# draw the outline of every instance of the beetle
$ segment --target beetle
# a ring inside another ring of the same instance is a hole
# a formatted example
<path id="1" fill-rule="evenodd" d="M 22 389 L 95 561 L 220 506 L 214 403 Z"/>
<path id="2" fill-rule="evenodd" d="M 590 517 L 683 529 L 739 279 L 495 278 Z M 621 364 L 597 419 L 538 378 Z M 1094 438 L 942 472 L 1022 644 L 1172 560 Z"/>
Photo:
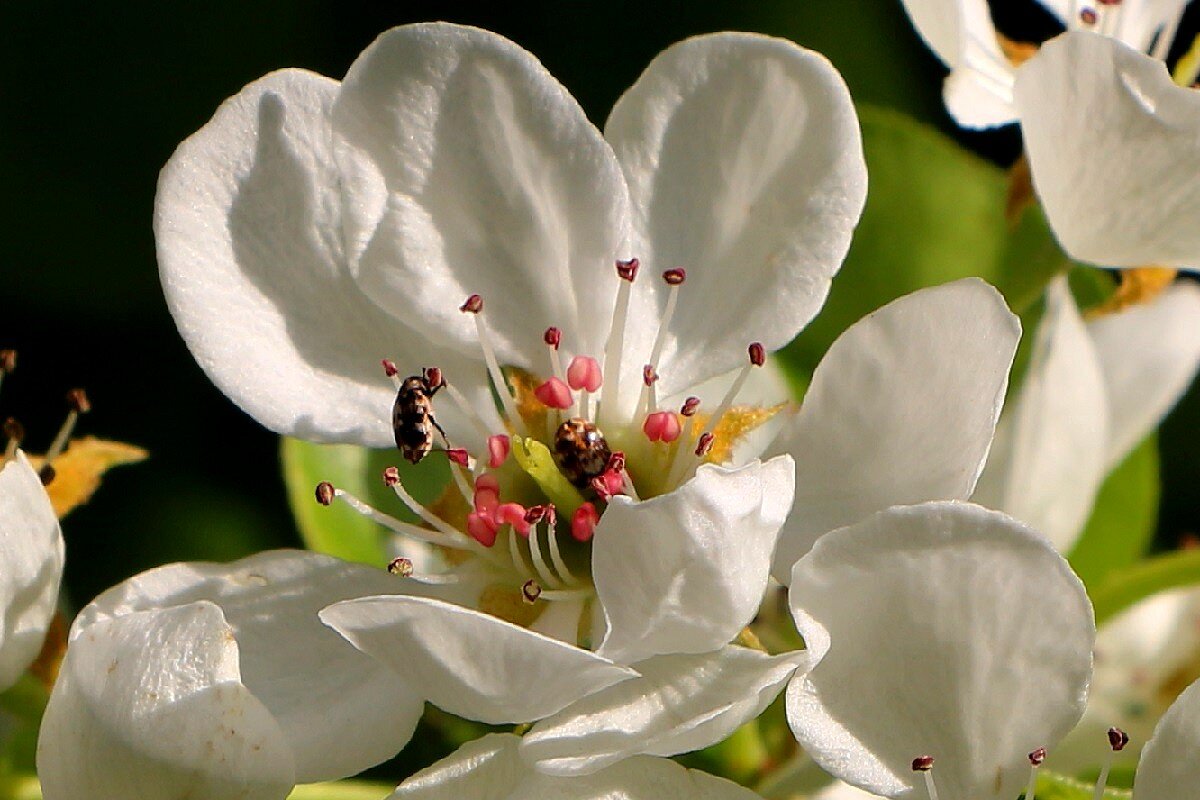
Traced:
<path id="1" fill-rule="evenodd" d="M 445 432 L 434 418 L 432 398 L 446 383 L 438 368 L 428 368 L 420 375 L 407 377 L 401 382 L 393 405 L 392 420 L 395 441 L 404 458 L 414 464 L 419 463 L 433 448 L 433 434 L 435 429 L 446 440 Z"/>

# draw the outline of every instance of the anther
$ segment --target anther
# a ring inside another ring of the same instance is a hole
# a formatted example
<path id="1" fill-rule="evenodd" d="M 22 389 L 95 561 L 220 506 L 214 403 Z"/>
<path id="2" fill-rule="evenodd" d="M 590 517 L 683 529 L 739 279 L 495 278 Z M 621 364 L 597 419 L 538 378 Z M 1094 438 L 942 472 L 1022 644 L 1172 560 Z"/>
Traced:
<path id="1" fill-rule="evenodd" d="M 605 472 L 591 479 L 590 485 L 600 499 L 607 502 L 612 497 L 623 492 L 625 484 L 624 478 L 620 473 L 607 469 Z"/>
<path id="2" fill-rule="evenodd" d="M 538 600 L 542 593 L 542 588 L 535 580 L 529 579 L 521 586 L 522 597 L 525 603 L 532 604 Z"/>
<path id="3" fill-rule="evenodd" d="M 83 390 L 77 388 L 69 391 L 66 396 L 68 411 L 67 417 L 47 451 L 44 462 L 43 471 L 50 477 L 43 476 L 43 482 L 47 484 L 53 479 L 52 463 L 66 448 L 79 416 L 87 413 L 92 409 L 86 394 Z"/>
<path id="4" fill-rule="evenodd" d="M 593 393 L 599 389 L 603 382 L 601 367 L 594 358 L 587 356 L 575 356 L 571 361 L 566 371 L 567 381 L 571 388 L 577 390 L 582 390 Z"/>
<path id="5" fill-rule="evenodd" d="M 1079 13 L 1080 21 L 1087 26 L 1094 26 L 1098 20 L 1098 14 L 1093 8 L 1083 8 Z"/>
<path id="6" fill-rule="evenodd" d="M 478 314 L 483 310 L 483 298 L 477 294 L 471 294 L 460 307 L 460 311 L 466 313 Z"/>
<path id="7" fill-rule="evenodd" d="M 387 568 L 389 573 L 403 577 L 411 577 L 415 569 L 413 563 L 409 558 L 399 557 L 394 559 L 389 563 Z"/>
<path id="8" fill-rule="evenodd" d="M 691 396 L 685 400 L 680 410 L 680 414 L 685 417 L 691 417 L 695 415 L 701 402 L 699 397 Z"/>
<path id="9" fill-rule="evenodd" d="M 562 334 L 560 329 L 556 327 L 548 327 L 544 333 L 543 339 L 546 345 L 558 351 L 561 341 Z"/>
<path id="10" fill-rule="evenodd" d="M 748 347 L 749 363 L 740 371 L 706 426 L 706 432 L 711 432 L 720 422 L 727 411 L 732 407 L 733 403 L 748 379 L 752 370 L 765 364 L 766 354 L 765 347 L 759 342 L 753 342 Z"/>
<path id="11" fill-rule="evenodd" d="M 704 432 L 699 438 L 695 451 L 695 455 L 702 458 L 708 455 L 711 451 L 713 447 L 715 436 L 710 432 Z"/>
<path id="12" fill-rule="evenodd" d="M 578 507 L 571 517 L 571 533 L 573 538 L 581 542 L 591 541 L 599 520 L 599 514 L 593 504 L 589 502 L 585 502 Z"/>
<path id="13" fill-rule="evenodd" d="M 1127 746 L 1130 740 L 1128 734 L 1121 729 L 1116 727 L 1112 727 L 1107 732 L 1107 736 L 1111 747 L 1114 752 L 1120 752 Z"/>
<path id="14" fill-rule="evenodd" d="M 488 461 L 489 468 L 495 469 L 501 466 L 507 459 L 511 451 L 511 441 L 509 436 L 502 434 L 496 434 L 488 437 L 487 446 L 489 456 Z"/>
<path id="15" fill-rule="evenodd" d="M 506 524 L 511 525 L 514 531 L 523 537 L 528 537 L 531 529 L 530 523 L 526 521 L 527 510 L 518 503 L 508 502 L 499 504 L 494 513 L 494 520 L 501 525 Z"/>
<path id="16" fill-rule="evenodd" d="M 4 349 L 0 351 L 0 372 L 5 373 L 10 373 L 15 370 L 17 361 L 17 351 L 13 349 Z"/>
<path id="17" fill-rule="evenodd" d="M 423 379 L 431 391 L 435 391 L 445 385 L 445 381 L 443 373 L 441 369 L 437 367 L 428 367 L 423 370 Z"/>
<path id="18" fill-rule="evenodd" d="M 1046 748 L 1038 748 L 1028 753 L 1028 759 L 1031 766 L 1030 775 L 1024 796 L 1024 800 L 1035 800 L 1035 795 L 1038 773 L 1038 769 L 1045 760 L 1047 753 Z"/>
<path id="19" fill-rule="evenodd" d="M 682 268 L 673 268 L 665 271 L 662 276 L 664 281 L 670 286 L 677 286 L 683 284 L 686 278 L 686 271 Z"/>
<path id="20" fill-rule="evenodd" d="M 643 368 L 643 382 L 646 387 L 650 387 L 659 380 L 659 376 L 653 364 L 646 364 Z"/>
<path id="21" fill-rule="evenodd" d="M 1094 800 L 1102 800 L 1107 784 L 1108 777 L 1112 766 L 1115 754 L 1125 748 L 1129 742 L 1129 737 L 1124 731 L 1117 727 L 1113 727 L 1107 730 L 1107 738 L 1110 749 L 1104 762 L 1096 784 L 1093 796 Z"/>
<path id="22" fill-rule="evenodd" d="M 319 482 L 315 489 L 315 498 L 318 503 L 323 506 L 330 506 L 334 500 L 335 494 L 335 488 L 330 482 L 326 481 Z"/>
<path id="23" fill-rule="evenodd" d="M 759 367 L 765 365 L 766 353 L 764 346 L 759 342 L 754 342 L 749 345 L 748 350 L 749 358 L 752 365 Z"/>
<path id="24" fill-rule="evenodd" d="M 468 468 L 470 463 L 469 455 L 465 449 L 461 448 L 450 448 L 445 450 L 446 455 L 450 461 L 464 468 Z"/>
<path id="25" fill-rule="evenodd" d="M 663 411 L 649 414 L 643 424 L 643 432 L 651 442 L 663 442 L 668 443 L 676 441 L 682 432 L 682 427 L 676 414 L 672 412 Z"/>
<path id="26" fill-rule="evenodd" d="M 19 445 L 24 439 L 25 435 L 25 431 L 23 425 L 16 419 L 12 417 L 8 417 L 3 424 L 3 434 L 10 443 L 14 442 Z"/>
<path id="27" fill-rule="evenodd" d="M 382 476 L 384 485 L 388 487 L 394 487 L 399 484 L 400 478 L 398 469 L 394 466 L 390 466 L 383 469 Z"/>
<path id="28" fill-rule="evenodd" d="M 632 283 L 636 276 L 640 262 L 635 258 L 626 261 L 617 260 L 615 268 L 620 279 L 609 334 L 605 344 L 603 369 L 610 376 L 604 395 L 605 399 L 611 397 L 611 401 L 601 403 L 600 410 L 603 414 L 602 424 L 607 422 L 619 403 L 620 399 L 621 360 L 624 347 L 626 322 L 630 300 Z"/>
<path id="29" fill-rule="evenodd" d="M 606 471 L 611 471 L 619 473 L 625 472 L 626 464 L 626 457 L 624 452 L 617 451 L 612 453 L 606 466 Z"/>
<path id="30" fill-rule="evenodd" d="M 55 469 L 51 464 L 46 463 L 39 469 L 38 474 L 39 479 L 43 486 L 47 486 L 52 483 L 57 474 Z"/>
<path id="31" fill-rule="evenodd" d="M 938 796 L 932 775 L 932 771 L 934 763 L 934 758 L 929 755 L 925 755 L 915 758 L 912 762 L 912 768 L 914 772 L 919 772 L 923 774 L 929 800 L 938 800 Z"/>
<path id="32" fill-rule="evenodd" d="M 490 376 L 510 424 L 519 432 L 525 433 L 524 423 L 516 408 L 516 403 L 509 385 L 499 364 L 482 314 L 483 300 L 479 294 L 471 294 L 460 307 L 461 312 L 473 314 L 477 337 Z"/>
<path id="33" fill-rule="evenodd" d="M 635 280 L 640 267 L 640 261 L 636 258 L 632 258 L 627 260 L 616 260 L 616 269 L 618 276 L 622 279 L 631 283 Z"/>
<path id="34" fill-rule="evenodd" d="M 541 522 L 547 516 L 547 510 L 551 506 L 543 505 L 534 505 L 527 509 L 525 515 L 525 521 L 531 525 L 535 525 Z"/>
<path id="35" fill-rule="evenodd" d="M 390 378 L 396 378 L 399 374 L 399 370 L 395 362 L 388 359 L 382 359 L 381 362 L 382 367 L 386 376 Z"/>
<path id="36" fill-rule="evenodd" d="M 1028 759 L 1033 767 L 1040 767 L 1044 762 L 1047 756 L 1047 750 L 1044 748 L 1038 748 L 1028 754 Z"/>
<path id="37" fill-rule="evenodd" d="M 90 412 L 91 406 L 87 396 L 84 390 L 80 388 L 76 388 L 69 391 L 66 396 L 68 407 L 71 411 L 80 414 L 85 414 Z"/>
<path id="38" fill-rule="evenodd" d="M 534 395 L 542 404 L 548 407 L 563 410 L 570 408 L 574 402 L 569 388 L 563 381 L 556 377 L 552 377 L 535 388 Z"/>

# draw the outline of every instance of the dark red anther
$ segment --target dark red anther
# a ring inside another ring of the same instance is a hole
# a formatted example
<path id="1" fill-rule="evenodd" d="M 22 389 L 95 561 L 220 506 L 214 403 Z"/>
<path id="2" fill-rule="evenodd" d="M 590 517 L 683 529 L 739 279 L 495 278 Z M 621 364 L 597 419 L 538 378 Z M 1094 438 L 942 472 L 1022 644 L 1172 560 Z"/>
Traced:
<path id="1" fill-rule="evenodd" d="M 329 481 L 322 481 L 315 487 L 315 498 L 318 503 L 323 506 L 330 506 L 335 496 L 335 488 Z"/>
<path id="2" fill-rule="evenodd" d="M 399 557 L 394 559 L 389 563 L 387 568 L 389 573 L 403 577 L 410 577 L 414 571 L 414 567 L 413 563 L 409 558 Z"/>
<path id="3" fill-rule="evenodd" d="M 680 414 L 685 417 L 690 417 L 695 415 L 700 405 L 700 398 L 693 396 L 686 398 L 681 408 Z"/>
<path id="4" fill-rule="evenodd" d="M 1047 757 L 1047 750 L 1044 748 L 1037 748 L 1028 754 L 1028 759 L 1033 767 L 1040 767 Z"/>
<path id="5" fill-rule="evenodd" d="M 696 457 L 704 457 L 711 451 L 714 443 L 714 435 L 710 432 L 704 432 L 699 438 L 695 453 Z"/>
<path id="6" fill-rule="evenodd" d="M 400 476 L 397 467 L 393 466 L 389 466 L 384 469 L 382 475 L 385 486 L 393 487 L 400 483 Z"/>
<path id="7" fill-rule="evenodd" d="M 76 388 L 67 392 L 66 401 L 69 409 L 80 414 L 87 414 L 91 409 L 90 402 L 84 390 L 80 388 Z"/>
<path id="8" fill-rule="evenodd" d="M 460 312 L 477 314 L 481 312 L 483 308 L 483 298 L 477 294 L 471 294 L 460 307 Z"/>
<path id="9" fill-rule="evenodd" d="M 631 282 L 635 281 L 640 265 L 638 258 L 632 258 L 628 260 L 616 260 L 616 269 L 619 277 L 624 280 Z"/>
<path id="10" fill-rule="evenodd" d="M 1128 735 L 1122 729 L 1115 727 L 1111 727 L 1107 732 L 1109 743 L 1114 752 L 1120 752 L 1126 747 L 1130 740 Z"/>
<path id="11" fill-rule="evenodd" d="M 441 369 L 437 367 L 428 367 L 423 370 L 423 378 L 430 390 L 435 390 L 443 386 L 445 383 L 444 375 Z"/>
<path id="12" fill-rule="evenodd" d="M 387 359 L 382 359 L 381 364 L 386 376 L 390 378 L 396 377 L 399 373 L 398 368 L 394 361 Z"/>
<path id="13" fill-rule="evenodd" d="M 548 506 L 544 505 L 536 505 L 528 508 L 525 514 L 525 521 L 531 525 L 535 525 L 541 522 L 546 516 L 548 512 Z"/>
<path id="14" fill-rule="evenodd" d="M 560 329 L 552 326 L 546 329 L 544 333 L 543 339 L 546 344 L 555 350 L 558 350 L 561 342 L 562 334 Z"/>
<path id="15" fill-rule="evenodd" d="M 1080 19 L 1085 25 L 1092 26 L 1098 22 L 1098 14 L 1094 9 L 1088 8 L 1084 8 L 1079 13 Z"/>
<path id="16" fill-rule="evenodd" d="M 23 425 L 16 419 L 12 417 L 8 417 L 3 424 L 3 433 L 6 439 L 20 443 L 25 438 L 25 431 Z"/>
<path id="17" fill-rule="evenodd" d="M 659 380 L 659 376 L 653 364 L 646 364 L 643 368 L 643 381 L 646 386 L 651 386 Z"/>
<path id="18" fill-rule="evenodd" d="M 620 451 L 612 452 L 605 471 L 610 471 L 618 473 L 624 472 L 626 465 L 626 458 L 624 452 Z"/>
<path id="19" fill-rule="evenodd" d="M 469 468 L 469 456 L 467 451 L 462 448 L 450 448 L 445 451 L 449 460 L 458 465 L 465 468 Z"/>
<path id="20" fill-rule="evenodd" d="M 925 772 L 930 771 L 933 767 L 935 759 L 929 755 L 922 755 L 913 759 L 912 764 L 912 770 L 915 772 Z"/>
<path id="21" fill-rule="evenodd" d="M 4 349 L 0 351 L 0 372 L 11 372 L 15 370 L 17 358 L 17 351 L 13 349 Z"/>
<path id="22" fill-rule="evenodd" d="M 522 586 L 522 599 L 528 604 L 532 604 L 536 602 L 542 593 L 542 587 L 535 581 L 531 579 L 525 582 Z"/>
<path id="23" fill-rule="evenodd" d="M 43 486 L 48 486 L 55 478 L 57 473 L 54 467 L 50 464 L 44 464 L 39 470 L 38 475 L 39 479 Z"/>
<path id="24" fill-rule="evenodd" d="M 682 268 L 673 268 L 665 271 L 662 276 L 664 281 L 671 286 L 677 286 L 683 284 L 686 279 L 686 271 Z"/>
<path id="25" fill-rule="evenodd" d="M 759 342 L 754 342 L 749 345 L 748 350 L 749 357 L 751 364 L 757 367 L 761 367 L 765 364 L 766 356 L 766 352 L 764 346 Z"/>

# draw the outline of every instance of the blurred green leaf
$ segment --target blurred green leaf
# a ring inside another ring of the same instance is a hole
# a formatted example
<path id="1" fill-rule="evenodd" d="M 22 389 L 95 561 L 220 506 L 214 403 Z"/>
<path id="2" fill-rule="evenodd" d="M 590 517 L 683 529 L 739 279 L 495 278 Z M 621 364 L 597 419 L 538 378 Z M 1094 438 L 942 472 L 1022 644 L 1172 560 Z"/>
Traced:
<path id="1" fill-rule="evenodd" d="M 836 279 L 822 313 L 784 353 L 790 368 L 813 369 L 835 338 L 858 319 L 894 299 L 917 289 L 977 275 L 1000 289 L 1015 309 L 1027 309 L 1040 295 L 1047 280 L 1068 266 L 1037 207 L 1028 209 L 1015 227 L 1005 217 L 1008 183 L 1006 172 L 966 151 L 937 130 L 896 112 L 862 105 L 859 109 L 870 181 L 867 204 L 846 261 Z"/>
<path id="2" fill-rule="evenodd" d="M 344 781 L 297 786 L 289 796 L 289 800 L 380 800 L 389 796 L 395 787 L 389 784 L 369 783 L 347 780 Z"/>
<path id="3" fill-rule="evenodd" d="M 1152 435 L 1130 453 L 1126 458 L 1108 477 L 1101 487 L 1085 530 L 1069 555 L 1069 560 L 1073 568 L 1089 589 L 1102 586 L 1104 581 L 1135 563 L 1146 553 L 1156 529 L 1160 489 L 1157 437 Z"/>
<path id="4" fill-rule="evenodd" d="M 419 465 L 408 464 L 394 451 L 375 451 L 352 445 L 322 445 L 284 437 L 281 446 L 281 458 L 288 499 L 304 543 L 311 549 L 351 561 L 380 567 L 389 559 L 387 543 L 390 532 L 339 502 L 324 508 L 314 500 L 314 488 L 322 481 L 327 481 L 394 517 L 411 522 L 418 520 L 383 484 L 381 477 L 384 467 L 397 466 L 406 489 L 422 504 L 437 499 L 450 478 L 445 457 L 424 459 Z"/>
<path id="5" fill-rule="evenodd" d="M 1061 775 L 1042 769 L 1039 774 L 1035 793 L 1037 800 L 1093 800 L 1095 788 L 1094 784 L 1081 782 L 1069 777 Z M 1119 789 L 1109 788 L 1101 795 L 1106 800 L 1128 800 L 1131 796 L 1131 792 Z"/>
<path id="6" fill-rule="evenodd" d="M 1097 625 L 1102 624 L 1143 599 L 1167 590 L 1200 585 L 1200 549 L 1189 549 L 1168 553 L 1145 560 L 1111 577 L 1090 593 L 1095 611 Z"/>

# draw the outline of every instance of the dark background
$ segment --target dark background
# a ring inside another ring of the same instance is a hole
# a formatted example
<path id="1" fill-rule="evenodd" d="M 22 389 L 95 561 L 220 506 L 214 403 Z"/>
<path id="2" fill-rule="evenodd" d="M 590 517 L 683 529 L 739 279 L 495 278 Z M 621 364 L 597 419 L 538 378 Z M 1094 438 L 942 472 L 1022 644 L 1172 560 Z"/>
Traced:
<path id="1" fill-rule="evenodd" d="M 17 415 L 29 430 L 28 448 L 43 451 L 62 420 L 64 390 L 85 385 L 96 407 L 81 432 L 139 443 L 153 453 L 149 462 L 111 474 L 97 498 L 68 519 L 67 587 L 75 603 L 148 566 L 179 559 L 227 559 L 268 547 L 297 543 L 278 470 L 277 439 L 245 416 L 208 383 L 178 338 L 159 292 L 150 222 L 156 174 L 177 143 L 201 126 L 224 98 L 271 69 L 297 65 L 339 78 L 359 52 L 383 30 L 404 22 L 444 19 L 492 28 L 531 50 L 578 97 L 593 120 L 601 124 L 613 102 L 661 48 L 690 34 L 727 29 L 751 30 L 784 36 L 825 53 L 844 74 L 857 100 L 894 107 L 930 122 L 999 163 L 1011 162 L 1020 148 L 1016 131 L 971 135 L 955 130 L 938 98 L 943 70 L 914 35 L 897 0 L 782 0 L 691 2 L 506 2 L 479 11 L 465 3 L 212 0 L 208 2 L 10 3 L 0 4 L 0 200 L 4 230 L 0 261 L 0 346 L 20 349 L 19 371 L 4 383 L 0 415 Z M 1193 432 L 1200 417 L 1200 396 L 1191 396 L 1170 421 L 1163 439 L 1165 490 L 1159 543 L 1168 544 L 1200 526 L 1194 478 L 1200 465 Z M 1030 0 L 1000 0 L 996 18 L 1013 38 L 1035 40 L 1054 34 L 1056 24 Z"/>

